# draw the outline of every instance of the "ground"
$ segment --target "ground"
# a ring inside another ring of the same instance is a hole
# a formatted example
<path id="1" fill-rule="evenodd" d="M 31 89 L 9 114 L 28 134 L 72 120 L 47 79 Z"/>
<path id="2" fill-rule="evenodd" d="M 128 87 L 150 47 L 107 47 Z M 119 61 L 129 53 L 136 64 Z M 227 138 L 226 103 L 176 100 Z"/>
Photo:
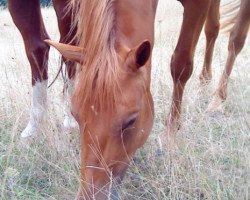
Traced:
<path id="1" fill-rule="evenodd" d="M 146 144 L 136 154 L 123 182 L 121 193 L 122 199 L 131 200 L 135 199 L 148 200 L 187 199 L 250 199 L 250 56 L 250 41 L 248 37 L 245 47 L 238 58 L 231 76 L 229 86 L 229 96 L 223 107 L 223 111 L 209 115 L 204 112 L 210 100 L 226 61 L 228 36 L 221 34 L 216 43 L 213 65 L 213 79 L 210 85 L 205 88 L 200 86 L 198 77 L 203 63 L 205 40 L 203 32 L 195 54 L 194 72 L 186 88 L 183 107 L 182 125 L 177 135 L 179 149 L 174 152 L 156 156 L 156 152 L 159 147 L 158 135 L 164 131 L 164 122 L 170 106 L 171 99 L 172 81 L 169 68 L 170 59 L 176 43 L 181 23 L 183 9 L 178 1 L 160 1 L 156 23 L 156 38 L 153 56 L 152 77 L 152 90 L 155 106 L 155 120 L 153 130 Z M 0 199 L 16 199 L 20 200 L 35 199 L 73 199 L 78 188 L 79 158 L 79 138 L 77 130 L 70 135 L 62 132 L 61 125 L 63 120 L 62 101 L 62 81 L 60 78 L 49 90 L 49 111 L 46 122 L 43 126 L 43 134 L 32 142 L 29 147 L 24 146 L 19 136 L 27 123 L 29 115 L 31 92 L 30 70 L 20 35 L 13 24 L 9 14 L 6 10 L 0 10 L 0 133 Z M 58 33 L 55 16 L 53 9 L 43 9 L 45 23 L 51 38 L 58 40 Z M 59 65 L 59 56 L 53 49 L 50 54 L 49 68 L 50 74 L 49 82 L 53 80 Z"/>

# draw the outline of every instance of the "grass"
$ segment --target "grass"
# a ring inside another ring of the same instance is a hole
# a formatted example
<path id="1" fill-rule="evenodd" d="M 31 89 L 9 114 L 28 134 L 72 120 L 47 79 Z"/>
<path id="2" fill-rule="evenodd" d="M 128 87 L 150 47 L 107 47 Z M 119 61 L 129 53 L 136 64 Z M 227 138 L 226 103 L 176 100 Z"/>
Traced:
<path id="1" fill-rule="evenodd" d="M 216 44 L 213 65 L 213 81 L 205 89 L 200 87 L 198 77 L 203 62 L 205 41 L 204 35 L 201 36 L 195 57 L 194 72 L 186 88 L 183 107 L 182 126 L 177 136 L 180 149 L 173 153 L 162 156 L 156 156 L 156 151 L 159 147 L 158 136 L 164 129 L 164 122 L 170 106 L 172 85 L 172 81 L 169 69 L 170 58 L 175 46 L 182 19 L 182 6 L 176 1 L 166 2 L 160 1 L 156 24 L 156 39 L 153 59 L 152 78 L 152 93 L 154 98 L 156 115 L 153 130 L 147 142 L 136 154 L 123 182 L 121 194 L 122 199 L 158 200 L 179 199 L 214 199 L 223 200 L 234 199 L 245 200 L 250 199 L 250 77 L 250 59 L 249 38 L 237 61 L 230 79 L 228 100 L 225 102 L 223 112 L 210 115 L 204 113 L 224 66 L 227 54 L 227 36 L 220 35 Z M 14 25 L 7 11 L 1 9 L 0 14 L 1 21 L 0 26 L 0 78 L 0 199 L 6 200 L 13 199 L 23 200 L 34 199 L 73 199 L 78 187 L 79 159 L 79 140 L 78 131 L 69 135 L 61 131 L 61 126 L 63 117 L 62 98 L 62 80 L 57 81 L 49 91 L 49 110 L 46 123 L 43 127 L 43 134 L 30 143 L 29 147 L 23 145 L 20 139 L 20 133 L 27 123 L 29 115 L 31 91 L 30 81 L 30 70 L 20 35 Z M 55 15 L 52 9 L 44 9 L 43 13 L 50 37 L 58 40 L 58 34 Z M 58 55 L 53 49 L 50 54 L 49 68 L 50 72 L 50 80 L 52 80 L 58 69 Z"/>

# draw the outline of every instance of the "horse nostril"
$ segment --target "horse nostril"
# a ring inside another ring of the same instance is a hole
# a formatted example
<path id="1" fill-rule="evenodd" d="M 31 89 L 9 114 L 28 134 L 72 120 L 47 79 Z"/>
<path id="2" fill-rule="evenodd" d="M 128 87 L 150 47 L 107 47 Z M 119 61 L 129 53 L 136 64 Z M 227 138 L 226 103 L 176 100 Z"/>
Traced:
<path id="1" fill-rule="evenodd" d="M 121 199 L 119 194 L 120 192 L 121 187 L 121 183 L 125 175 L 126 171 L 127 170 L 123 170 L 123 171 L 118 174 L 120 175 L 117 175 L 114 179 L 112 184 L 111 182 L 112 186 L 110 192 L 110 199 L 113 200 L 119 200 Z"/>

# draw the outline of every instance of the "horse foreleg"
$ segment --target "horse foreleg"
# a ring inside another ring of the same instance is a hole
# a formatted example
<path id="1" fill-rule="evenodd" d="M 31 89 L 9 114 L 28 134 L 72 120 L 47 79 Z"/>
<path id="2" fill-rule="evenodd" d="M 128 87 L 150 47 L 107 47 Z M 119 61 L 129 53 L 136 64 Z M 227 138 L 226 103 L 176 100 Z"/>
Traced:
<path id="1" fill-rule="evenodd" d="M 202 84 L 204 84 L 210 81 L 212 77 L 212 73 L 211 66 L 214 48 L 214 45 L 218 35 L 219 31 L 220 24 L 219 23 L 220 15 L 219 10 L 220 4 L 220 0 L 212 0 L 208 12 L 206 19 L 205 25 L 206 45 L 206 49 L 203 67 L 201 73 L 199 77 Z"/>
<path id="2" fill-rule="evenodd" d="M 71 24 L 72 26 L 72 10 L 67 10 L 66 7 L 67 9 L 68 0 L 53 0 L 53 3 L 56 14 L 57 15 L 58 25 L 60 33 L 60 43 L 64 43 L 69 44 L 76 45 L 75 39 L 74 37 L 76 33 L 76 28 L 72 29 Z M 77 127 L 77 123 L 72 115 L 70 110 L 71 104 L 71 99 L 74 88 L 74 82 L 76 71 L 76 63 L 71 61 L 67 60 L 63 57 L 63 60 L 66 66 L 67 71 L 66 82 L 64 86 L 64 113 L 65 117 L 63 122 L 64 126 L 67 130 L 70 130 L 76 127 Z"/>
<path id="3" fill-rule="evenodd" d="M 247 34 L 249 29 L 250 21 L 250 12 L 249 14 L 250 6 L 250 1 L 248 0 L 242 0 L 241 6 L 240 9 L 237 20 L 230 34 L 228 49 L 228 55 L 226 63 L 225 68 L 220 79 L 219 84 L 213 96 L 213 98 L 207 109 L 207 112 L 212 112 L 221 109 L 221 104 L 226 100 L 227 96 L 227 90 L 228 80 L 230 75 L 232 71 L 233 65 L 236 59 L 236 58 L 242 49 L 244 45 Z"/>
<path id="4" fill-rule="evenodd" d="M 43 118 L 46 110 L 47 98 L 48 62 L 48 58 L 49 46 L 43 41 L 49 37 L 45 29 L 41 14 L 40 5 L 40 0 L 25 0 L 21 1 L 17 0 L 9 0 L 8 3 L 9 10 L 15 24 L 19 30 L 23 38 L 27 56 L 31 67 L 32 77 L 32 85 L 33 89 L 32 98 L 32 105 L 29 122 L 27 126 L 21 134 L 21 137 L 26 137 L 34 135 L 40 132 L 39 125 Z"/>
<path id="5" fill-rule="evenodd" d="M 181 110 L 181 106 L 183 94 L 186 83 L 190 77 L 192 73 L 193 67 L 193 59 L 196 45 L 202 28 L 205 20 L 210 3 L 210 1 L 198 0 L 192 1 L 183 1 L 182 3 L 184 7 L 184 14 L 182 26 L 181 31 L 177 45 L 175 50 L 172 56 L 170 68 L 174 86 L 173 85 L 172 103 L 169 115 L 166 122 L 167 128 L 167 142 L 171 145 L 175 140 L 175 133 L 178 129 Z M 165 139 L 161 137 L 163 141 Z M 166 138 L 166 136 L 162 136 Z M 166 142 L 163 143 L 166 144 Z"/>

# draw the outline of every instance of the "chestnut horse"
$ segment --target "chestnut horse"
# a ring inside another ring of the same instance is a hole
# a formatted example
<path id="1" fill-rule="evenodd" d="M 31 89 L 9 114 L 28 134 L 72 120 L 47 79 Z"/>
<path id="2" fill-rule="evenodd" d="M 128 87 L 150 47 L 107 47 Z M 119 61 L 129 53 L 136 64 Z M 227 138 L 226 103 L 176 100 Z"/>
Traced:
<path id="1" fill-rule="evenodd" d="M 153 103 L 150 91 L 151 51 L 154 44 L 154 19 L 158 0 L 136 0 L 117 1 L 109 0 L 98 0 L 70 1 L 72 6 L 68 5 L 69 0 L 53 0 L 54 6 L 58 20 L 58 24 L 61 36 L 59 41 L 66 44 L 55 43 L 50 41 L 42 19 L 39 0 L 9 0 L 8 4 L 11 15 L 23 38 L 27 55 L 31 66 L 33 92 L 32 109 L 28 125 L 22 133 L 21 137 L 27 137 L 39 133 L 39 125 L 46 110 L 46 93 L 48 74 L 48 63 L 49 43 L 55 46 L 62 54 L 67 67 L 69 82 L 75 79 L 76 66 L 74 63 L 78 62 L 80 71 L 76 74 L 77 79 L 72 101 L 72 111 L 80 127 L 81 159 L 79 199 L 118 199 L 116 190 L 128 167 L 130 159 L 138 148 L 144 144 L 151 130 L 153 122 Z M 76 10 L 78 12 L 74 17 Z"/>
<path id="2" fill-rule="evenodd" d="M 229 77 L 232 71 L 233 66 L 236 59 L 236 58 L 244 46 L 247 35 L 249 30 L 250 22 L 250 0 L 238 0 L 238 5 L 239 3 L 240 7 L 238 14 L 236 15 L 237 16 L 232 18 L 226 19 L 224 23 L 229 24 L 234 22 L 234 24 L 231 30 L 230 35 L 228 47 L 228 55 L 225 67 L 223 72 L 220 78 L 219 84 L 213 96 L 213 98 L 211 102 L 208 107 L 207 111 L 213 111 L 219 108 L 223 102 L 224 101 L 226 100 L 227 96 L 227 88 Z M 230 9 L 230 4 L 229 7 Z"/>
<path id="3" fill-rule="evenodd" d="M 175 143 L 175 135 L 179 127 L 182 99 L 185 86 L 193 71 L 193 61 L 195 50 L 203 25 L 205 25 L 206 45 L 206 52 L 202 71 L 200 75 L 200 79 L 202 83 L 209 81 L 212 78 L 211 67 L 214 45 L 219 32 L 220 26 L 219 22 L 220 16 L 219 10 L 220 4 L 220 0 L 180 0 L 184 8 L 183 22 L 178 42 L 171 59 L 171 73 L 174 85 L 173 89 L 171 109 L 166 122 L 167 126 L 167 137 L 164 133 L 161 137 L 162 145 L 170 145 Z M 231 32 L 229 41 L 227 62 L 218 87 L 215 93 L 212 101 L 209 105 L 207 111 L 215 111 L 227 97 L 227 87 L 228 79 L 232 70 L 233 64 L 237 56 L 243 47 L 248 32 L 250 20 L 250 0 L 241 0 L 240 10 L 236 18 L 235 24 Z M 228 9 L 229 11 L 233 9 Z"/>
<path id="4" fill-rule="evenodd" d="M 144 144 L 151 130 L 153 122 L 153 103 L 150 91 L 151 52 L 154 42 L 154 19 L 158 0 L 128 0 L 124 1 L 104 0 L 71 1 L 74 7 L 70 7 L 69 16 L 75 10 L 79 11 L 74 17 L 75 21 L 70 23 L 77 25 L 76 37 L 70 37 L 79 45 L 57 43 L 49 40 L 42 21 L 38 1 L 26 1 L 27 4 L 12 0 L 9 5 L 14 21 L 19 28 L 24 38 L 28 57 L 35 65 L 31 62 L 32 70 L 36 70 L 40 73 L 35 74 L 33 78 L 34 88 L 37 82 L 47 80 L 47 67 L 48 47 L 43 40 L 57 48 L 67 60 L 80 63 L 76 76 L 76 83 L 72 99 L 72 112 L 80 127 L 81 152 L 80 183 L 78 199 L 117 199 L 117 186 L 122 179 L 129 164 L 131 158 L 137 149 Z M 64 18 L 60 12 L 65 8 L 60 1 L 54 1 L 56 7 L 61 7 L 57 11 L 59 25 Z M 38 53 L 39 63 L 33 53 Z M 66 26 L 66 32 L 69 33 L 70 28 Z"/>

